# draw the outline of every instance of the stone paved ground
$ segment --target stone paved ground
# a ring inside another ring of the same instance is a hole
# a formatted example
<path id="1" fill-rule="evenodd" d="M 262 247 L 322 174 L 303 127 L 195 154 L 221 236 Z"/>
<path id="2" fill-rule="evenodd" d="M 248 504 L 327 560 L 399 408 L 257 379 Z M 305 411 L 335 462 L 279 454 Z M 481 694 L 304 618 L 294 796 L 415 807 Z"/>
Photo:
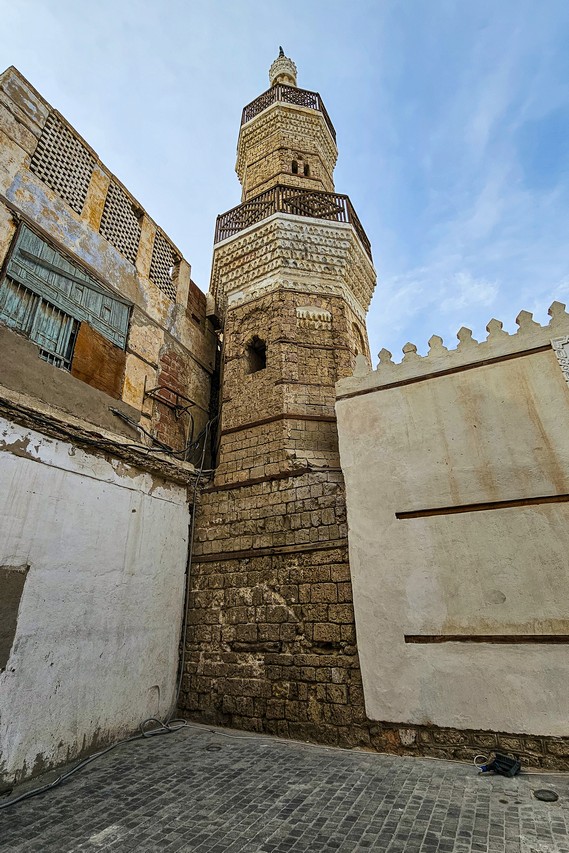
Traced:
<path id="1" fill-rule="evenodd" d="M 193 727 L 179 733 L 123 745 L 92 764 L 58 788 L 0 812 L 0 852 L 5 853 L 69 853 L 77 851 L 175 851 L 209 853 L 275 853 L 374 851 L 418 853 L 487 851 L 491 853 L 569 853 L 569 776 L 521 776 L 513 780 L 479 775 L 473 767 L 428 759 L 403 758 L 314 746 Z M 558 803 L 538 803 L 531 791 L 550 787 L 559 793 Z"/>

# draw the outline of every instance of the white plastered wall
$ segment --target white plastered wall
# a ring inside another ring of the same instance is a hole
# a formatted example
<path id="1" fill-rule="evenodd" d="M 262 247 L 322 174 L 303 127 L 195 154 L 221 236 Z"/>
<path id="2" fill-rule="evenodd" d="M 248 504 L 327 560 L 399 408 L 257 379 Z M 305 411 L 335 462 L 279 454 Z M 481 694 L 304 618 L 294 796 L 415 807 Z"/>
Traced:
<path id="1" fill-rule="evenodd" d="M 435 376 L 427 359 L 411 363 L 417 379 L 409 383 L 396 381 L 411 365 L 388 365 L 388 369 L 339 384 L 340 391 L 356 395 L 337 402 L 341 460 L 346 483 L 350 555 L 358 643 L 368 717 L 374 720 L 486 730 L 566 736 L 569 701 L 569 502 L 538 503 L 533 498 L 569 495 L 569 388 L 553 350 L 546 347 L 492 364 L 477 364 L 455 373 Z M 522 642 L 405 642 L 405 636 L 514 635 Z M 420 516 L 422 510 L 478 504 L 488 504 L 487 509 Z M 567 643 L 525 642 L 527 635 L 566 635 Z M 496 506 L 497 502 L 530 499 L 528 505 Z M 419 517 L 398 520 L 395 513 L 419 511 Z M 441 353 L 439 369 L 455 357 Z"/>
<path id="2" fill-rule="evenodd" d="M 5 671 L 0 674 L 0 777 L 8 781 L 24 778 L 133 731 L 145 717 L 167 715 L 174 699 L 188 537 L 188 509 L 185 486 L 167 482 L 117 460 L 103 458 L 0 419 L 0 565 L 29 567 L 19 609 L 15 637 Z"/>

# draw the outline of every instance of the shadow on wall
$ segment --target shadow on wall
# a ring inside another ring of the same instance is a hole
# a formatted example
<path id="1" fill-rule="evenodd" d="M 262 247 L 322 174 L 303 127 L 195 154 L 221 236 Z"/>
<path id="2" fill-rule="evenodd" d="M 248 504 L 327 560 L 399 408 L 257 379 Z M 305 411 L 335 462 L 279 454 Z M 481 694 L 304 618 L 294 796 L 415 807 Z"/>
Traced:
<path id="1" fill-rule="evenodd" d="M 19 606 L 29 568 L 27 564 L 15 566 L 5 565 L 0 566 L 0 589 L 2 593 L 0 597 L 0 670 L 5 669 L 9 659 L 16 631 Z"/>

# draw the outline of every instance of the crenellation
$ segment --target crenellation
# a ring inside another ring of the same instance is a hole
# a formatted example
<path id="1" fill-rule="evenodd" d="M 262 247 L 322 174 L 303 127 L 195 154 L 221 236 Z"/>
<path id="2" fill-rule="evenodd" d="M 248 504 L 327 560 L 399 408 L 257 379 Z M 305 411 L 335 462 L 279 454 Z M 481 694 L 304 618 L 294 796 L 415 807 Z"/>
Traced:
<path id="1" fill-rule="evenodd" d="M 489 360 L 513 357 L 541 347 L 546 348 L 552 346 L 552 337 L 564 332 L 569 334 L 569 315 L 565 309 L 565 304 L 555 301 L 548 310 L 550 321 L 547 327 L 537 323 L 530 312 L 521 310 L 516 319 L 518 329 L 512 335 L 504 330 L 501 321 L 492 318 L 487 325 L 487 339 L 481 342 L 475 340 L 470 329 L 462 327 L 457 334 L 458 344 L 455 349 L 447 349 L 439 336 L 433 335 L 429 341 L 429 353 L 425 356 L 418 355 L 416 344 L 408 343 L 403 346 L 403 359 L 396 365 L 392 360 L 392 355 L 386 348 L 380 351 L 378 365 L 374 371 L 360 361 L 356 378 L 343 378 L 336 386 L 337 394 L 340 399 L 355 392 L 360 393 L 368 389 L 380 388 L 395 382 L 404 382 L 473 366 Z"/>

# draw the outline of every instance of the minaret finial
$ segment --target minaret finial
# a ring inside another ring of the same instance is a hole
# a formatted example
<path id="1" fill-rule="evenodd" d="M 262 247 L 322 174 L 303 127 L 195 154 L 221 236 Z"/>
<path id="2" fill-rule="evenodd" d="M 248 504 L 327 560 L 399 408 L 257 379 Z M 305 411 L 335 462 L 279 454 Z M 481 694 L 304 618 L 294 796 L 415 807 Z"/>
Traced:
<path id="1" fill-rule="evenodd" d="M 291 86 L 296 86 L 296 79 L 297 71 L 295 63 L 289 58 L 285 56 L 282 46 L 279 46 L 279 54 L 277 58 L 272 64 L 269 71 L 269 75 L 270 85 L 273 86 L 280 83 Z"/>

